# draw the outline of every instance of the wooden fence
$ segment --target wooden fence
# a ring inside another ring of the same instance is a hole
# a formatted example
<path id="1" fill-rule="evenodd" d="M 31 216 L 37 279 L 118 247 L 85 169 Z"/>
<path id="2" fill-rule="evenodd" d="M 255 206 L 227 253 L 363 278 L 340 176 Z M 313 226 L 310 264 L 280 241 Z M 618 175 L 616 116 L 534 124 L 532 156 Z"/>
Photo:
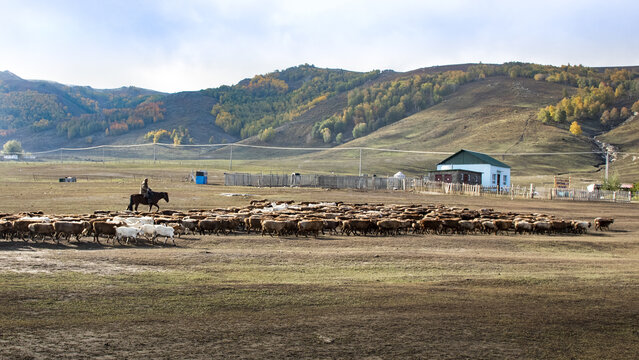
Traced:
<path id="1" fill-rule="evenodd" d="M 510 187 L 487 187 L 478 185 L 438 182 L 431 182 L 421 178 L 405 178 L 383 177 L 324 175 L 311 174 L 307 175 L 292 174 L 288 175 L 277 174 L 224 173 L 224 186 L 288 187 L 292 186 L 307 187 L 314 187 L 339 189 L 380 190 L 391 190 L 412 191 L 424 193 L 449 194 L 475 196 L 560 200 L 587 201 L 630 202 L 632 198 L 631 192 L 625 191 L 609 191 L 601 190 L 590 192 L 585 190 L 550 188 L 514 185 Z"/>
<path id="2" fill-rule="evenodd" d="M 321 175 L 313 174 L 305 175 L 263 174 L 234 173 L 224 173 L 225 186 L 245 186 L 268 187 L 287 187 L 291 186 L 308 187 L 315 187 L 341 189 L 382 190 L 391 189 L 402 190 L 406 190 L 406 182 L 400 179 L 381 177 L 355 176 Z"/>

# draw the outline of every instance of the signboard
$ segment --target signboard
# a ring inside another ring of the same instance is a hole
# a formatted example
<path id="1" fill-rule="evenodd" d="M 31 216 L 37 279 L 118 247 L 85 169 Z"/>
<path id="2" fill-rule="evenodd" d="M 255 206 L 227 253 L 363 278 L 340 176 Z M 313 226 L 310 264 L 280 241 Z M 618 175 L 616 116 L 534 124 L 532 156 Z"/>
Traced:
<path id="1" fill-rule="evenodd" d="M 566 178 L 562 178 L 555 176 L 554 179 L 554 188 L 567 189 L 570 187 L 570 177 Z"/>

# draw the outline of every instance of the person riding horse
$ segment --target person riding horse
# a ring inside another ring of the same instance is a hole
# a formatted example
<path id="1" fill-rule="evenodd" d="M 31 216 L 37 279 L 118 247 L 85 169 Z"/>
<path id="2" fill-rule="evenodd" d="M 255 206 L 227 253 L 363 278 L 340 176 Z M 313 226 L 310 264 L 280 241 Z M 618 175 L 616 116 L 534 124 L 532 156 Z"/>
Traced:
<path id="1" fill-rule="evenodd" d="M 148 178 L 145 178 L 141 184 L 140 193 L 146 199 L 148 199 L 152 191 L 148 185 Z"/>

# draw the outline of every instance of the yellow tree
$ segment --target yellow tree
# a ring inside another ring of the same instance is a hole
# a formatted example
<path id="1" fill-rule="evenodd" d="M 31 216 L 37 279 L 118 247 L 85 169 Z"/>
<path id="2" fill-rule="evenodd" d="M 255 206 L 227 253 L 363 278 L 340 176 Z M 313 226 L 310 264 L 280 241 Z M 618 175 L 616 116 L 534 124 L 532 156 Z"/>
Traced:
<path id="1" fill-rule="evenodd" d="M 573 121 L 570 127 L 570 132 L 574 135 L 581 135 L 583 132 L 580 125 L 576 122 L 578 121 Z"/>

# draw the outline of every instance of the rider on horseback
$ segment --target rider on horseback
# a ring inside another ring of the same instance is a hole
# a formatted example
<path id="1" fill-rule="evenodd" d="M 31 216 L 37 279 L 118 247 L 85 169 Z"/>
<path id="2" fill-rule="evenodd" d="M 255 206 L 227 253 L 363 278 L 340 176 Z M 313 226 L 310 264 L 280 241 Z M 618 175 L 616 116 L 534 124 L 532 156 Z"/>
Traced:
<path id="1" fill-rule="evenodd" d="M 148 200 L 151 190 L 148 185 L 148 178 L 145 178 L 141 184 L 140 193 L 144 198 Z"/>

